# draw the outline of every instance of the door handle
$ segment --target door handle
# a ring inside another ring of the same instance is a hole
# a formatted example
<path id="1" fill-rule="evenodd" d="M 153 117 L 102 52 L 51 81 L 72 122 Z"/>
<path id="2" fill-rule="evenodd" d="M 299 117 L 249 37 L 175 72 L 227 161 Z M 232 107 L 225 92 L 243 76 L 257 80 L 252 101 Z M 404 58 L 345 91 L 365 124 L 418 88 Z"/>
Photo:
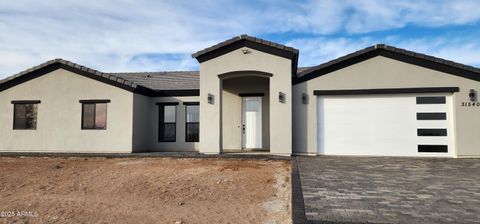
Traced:
<path id="1" fill-rule="evenodd" d="M 243 124 L 242 127 L 242 133 L 245 134 L 245 124 Z"/>

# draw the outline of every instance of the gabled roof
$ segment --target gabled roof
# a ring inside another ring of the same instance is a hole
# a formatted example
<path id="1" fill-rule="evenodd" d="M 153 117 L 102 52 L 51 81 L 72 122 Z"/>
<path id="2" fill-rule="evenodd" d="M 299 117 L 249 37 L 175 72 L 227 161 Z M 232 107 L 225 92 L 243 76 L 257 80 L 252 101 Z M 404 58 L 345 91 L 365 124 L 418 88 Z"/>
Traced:
<path id="1" fill-rule="evenodd" d="M 197 59 L 200 62 L 206 61 L 231 51 L 245 46 L 279 56 L 291 59 L 295 58 L 299 51 L 297 49 L 280 44 L 255 37 L 244 34 L 243 35 L 237 36 L 192 54 L 192 57 Z"/>
<path id="2" fill-rule="evenodd" d="M 470 79 L 480 81 L 480 68 L 478 68 L 448 60 L 395 47 L 383 44 L 377 44 L 366 48 L 313 67 L 298 72 L 296 77 L 293 78 L 293 84 L 298 84 L 335 71 L 344 68 L 353 64 L 361 62 L 379 55 L 404 62 L 435 70 Z"/>
<path id="3" fill-rule="evenodd" d="M 11 87 L 27 81 L 38 77 L 60 68 L 85 76 L 89 77 L 102 82 L 122 88 L 127 90 L 132 91 L 138 88 L 137 84 L 131 82 L 122 78 L 98 71 L 75 63 L 62 59 L 54 59 L 41 64 L 37 66 L 33 67 L 11 76 L 4 79 L 0 80 L 0 92 Z"/>
<path id="4" fill-rule="evenodd" d="M 46 74 L 61 68 L 74 73 L 117 87 L 136 93 L 149 96 L 194 96 L 199 95 L 199 89 L 198 72 L 165 72 L 143 73 L 105 73 L 62 59 L 54 59 L 6 78 L 0 81 L 0 91 L 10 88 L 14 86 Z"/>
<path id="5" fill-rule="evenodd" d="M 246 47 L 281 57 L 286 58 L 291 60 L 292 68 L 292 77 L 296 75 L 297 68 L 298 62 L 298 55 L 299 51 L 297 49 L 273 42 L 258 38 L 250 36 L 244 34 L 230 39 L 205 49 L 192 54 L 192 57 L 197 59 L 201 63 L 225 54 L 240 48 Z"/>

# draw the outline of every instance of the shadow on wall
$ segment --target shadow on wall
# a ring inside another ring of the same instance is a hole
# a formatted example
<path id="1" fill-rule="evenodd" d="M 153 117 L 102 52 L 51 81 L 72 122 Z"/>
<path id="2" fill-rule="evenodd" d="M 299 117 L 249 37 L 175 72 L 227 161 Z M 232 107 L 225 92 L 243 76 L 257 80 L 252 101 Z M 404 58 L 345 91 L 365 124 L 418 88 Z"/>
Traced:
<path id="1" fill-rule="evenodd" d="M 263 149 L 270 149 L 270 121 L 269 117 L 270 111 L 269 82 L 268 78 L 252 76 L 244 76 L 242 77 L 230 78 L 222 81 L 222 122 L 223 126 L 222 131 L 222 135 L 223 149 L 228 150 L 238 150 L 242 148 L 242 98 L 239 94 L 260 93 L 265 94 L 262 98 L 262 143 Z"/>

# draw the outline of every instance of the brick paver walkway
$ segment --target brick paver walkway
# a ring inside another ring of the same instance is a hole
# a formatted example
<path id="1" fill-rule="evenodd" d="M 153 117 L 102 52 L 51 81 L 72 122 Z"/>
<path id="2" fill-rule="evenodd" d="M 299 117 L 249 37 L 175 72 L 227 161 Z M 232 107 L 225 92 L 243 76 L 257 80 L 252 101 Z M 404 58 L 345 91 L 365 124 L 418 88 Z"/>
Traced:
<path id="1" fill-rule="evenodd" d="M 480 159 L 451 159 L 366 157 L 320 157 L 296 157 L 299 169 L 301 186 L 303 191 L 306 217 L 309 223 L 480 223 Z"/>

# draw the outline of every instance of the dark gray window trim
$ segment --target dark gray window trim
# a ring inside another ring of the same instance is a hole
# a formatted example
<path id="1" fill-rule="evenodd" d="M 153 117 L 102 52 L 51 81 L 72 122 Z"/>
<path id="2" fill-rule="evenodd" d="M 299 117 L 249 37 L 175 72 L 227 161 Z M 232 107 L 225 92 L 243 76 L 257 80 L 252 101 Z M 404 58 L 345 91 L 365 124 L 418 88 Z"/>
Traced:
<path id="1" fill-rule="evenodd" d="M 12 99 L 11 104 L 39 104 L 42 102 L 39 100 L 13 100 Z"/>
<path id="2" fill-rule="evenodd" d="M 112 101 L 108 99 L 93 99 L 91 100 L 79 100 L 79 103 L 88 103 L 92 104 L 97 103 L 109 103 Z"/>
<path id="3" fill-rule="evenodd" d="M 314 95 L 357 95 L 380 94 L 397 94 L 420 93 L 451 93 L 460 91 L 459 87 L 422 87 L 418 88 L 395 88 L 373 89 L 359 89 L 337 90 L 314 90 Z"/>
<path id="4" fill-rule="evenodd" d="M 198 102 L 183 102 L 183 105 L 200 105 L 200 103 Z"/>
<path id="5" fill-rule="evenodd" d="M 162 106 L 169 105 L 179 105 L 179 102 L 157 102 L 156 105 Z"/>
<path id="6" fill-rule="evenodd" d="M 262 93 L 240 93 L 239 96 L 242 97 L 262 97 L 266 94 Z"/>
<path id="7" fill-rule="evenodd" d="M 186 138 L 188 137 L 187 135 L 188 127 L 187 129 L 188 124 L 198 124 L 199 126 L 200 122 L 187 122 L 187 107 L 190 106 L 198 106 L 199 104 L 199 102 L 195 102 L 187 103 L 189 102 L 184 102 L 185 108 L 185 142 L 200 142 L 198 141 L 190 141 Z M 188 104 L 185 104 L 186 103 Z"/>
<path id="8" fill-rule="evenodd" d="M 158 134 L 157 138 L 158 142 L 176 142 L 177 138 L 177 133 L 176 135 L 177 127 L 177 105 L 180 103 L 176 102 L 163 102 L 161 103 L 156 103 L 156 104 L 158 107 Z M 160 131 L 160 127 L 163 125 L 161 124 L 175 124 L 175 139 L 173 140 L 164 140 L 160 138 L 160 134 L 163 133 Z M 166 106 L 175 106 L 175 122 L 170 122 L 166 123 L 162 120 L 164 120 L 164 115 L 163 113 L 163 117 L 160 116 L 161 108 Z"/>
<path id="9" fill-rule="evenodd" d="M 110 102 L 103 102 L 104 100 L 102 102 L 98 102 L 98 100 L 85 100 L 90 102 L 80 102 L 81 104 L 81 130 L 107 130 L 108 123 L 109 122 L 107 122 L 104 128 L 97 128 L 95 124 L 96 122 L 96 104 L 101 104 L 108 103 Z M 84 127 L 84 105 L 87 104 L 94 104 L 94 126 L 95 127 L 91 128 Z M 107 107 L 107 119 L 106 117 L 107 121 L 108 121 L 108 105 Z M 92 102 L 92 101 L 96 101 L 97 102 Z M 80 101 L 82 101 L 81 99 Z"/>

